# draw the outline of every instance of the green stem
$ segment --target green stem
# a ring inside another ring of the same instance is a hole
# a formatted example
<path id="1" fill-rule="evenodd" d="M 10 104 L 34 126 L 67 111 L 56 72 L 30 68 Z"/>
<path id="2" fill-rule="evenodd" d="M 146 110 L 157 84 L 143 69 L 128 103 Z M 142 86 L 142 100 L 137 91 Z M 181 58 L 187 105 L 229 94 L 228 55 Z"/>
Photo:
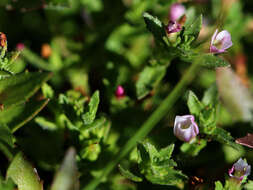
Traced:
<path id="1" fill-rule="evenodd" d="M 175 103 L 180 96 L 186 86 L 187 85 L 192 81 L 193 77 L 195 74 L 198 67 L 198 61 L 194 61 L 194 62 L 190 67 L 176 86 L 172 91 L 165 99 L 161 104 L 153 113 L 141 127 L 137 132 L 125 145 L 119 152 L 112 161 L 110 161 L 106 167 L 104 169 L 103 173 L 99 177 L 92 180 L 87 186 L 82 189 L 84 190 L 94 190 L 99 184 L 102 178 L 108 175 L 120 161 L 123 158 L 136 146 L 137 142 L 143 140 L 154 127 L 168 112 Z"/>

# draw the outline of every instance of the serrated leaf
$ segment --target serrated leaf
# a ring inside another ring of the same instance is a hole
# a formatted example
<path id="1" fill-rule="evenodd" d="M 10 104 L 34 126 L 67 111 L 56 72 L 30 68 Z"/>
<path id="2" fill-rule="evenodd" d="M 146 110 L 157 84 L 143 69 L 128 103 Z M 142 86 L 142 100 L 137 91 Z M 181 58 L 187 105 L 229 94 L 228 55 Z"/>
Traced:
<path id="1" fill-rule="evenodd" d="M 200 102 L 198 98 L 194 93 L 195 92 L 189 91 L 188 96 L 187 102 L 188 108 L 191 114 L 196 115 L 194 116 L 198 116 L 203 108 L 203 106 L 201 102 Z"/>
<path id="2" fill-rule="evenodd" d="M 190 36 L 194 37 L 195 41 L 196 40 L 198 36 L 202 26 L 202 15 L 199 15 L 191 24 L 187 25 L 186 26 L 183 34 L 184 36 L 188 36 L 188 39 Z"/>
<path id="3" fill-rule="evenodd" d="M 43 83 L 50 79 L 51 75 L 50 73 L 43 73 L 35 72 L 33 73 L 24 73 L 20 74 L 1 80 L 0 81 L 0 102 L 4 107 L 4 109 L 8 108 L 9 106 L 13 106 L 22 103 L 26 101 L 40 88 Z"/>
<path id="4" fill-rule="evenodd" d="M 145 12 L 143 15 L 146 25 L 147 29 L 152 33 L 157 41 L 163 42 L 163 38 L 166 37 L 166 33 L 162 22 L 156 17 L 154 17 L 148 13 Z"/>
<path id="5" fill-rule="evenodd" d="M 143 179 L 135 175 L 128 170 L 124 169 L 119 163 L 118 167 L 120 171 L 121 174 L 128 179 L 136 182 L 141 182 L 142 180 Z"/>
<path id="6" fill-rule="evenodd" d="M 216 128 L 212 134 L 213 138 L 219 142 L 222 143 L 226 144 L 234 148 L 235 149 L 240 149 L 240 145 L 239 145 L 234 142 L 234 138 L 230 135 L 230 133 L 223 129 L 218 127 L 216 127 Z"/>
<path id="7" fill-rule="evenodd" d="M 12 132 L 14 132 L 32 119 L 46 106 L 49 101 L 49 99 L 48 99 L 40 101 L 32 100 L 26 103 L 23 103 L 9 107 L 5 108 L 1 111 L 0 112 L 0 123 L 3 123 L 8 125 Z"/>
<path id="8" fill-rule="evenodd" d="M 83 132 L 85 133 L 86 131 L 90 131 L 94 129 L 100 128 L 104 126 L 106 122 L 107 121 L 105 117 L 100 117 L 102 118 L 99 118 L 95 120 L 91 124 L 87 125 L 84 125 L 86 126 L 80 128 L 80 132 L 83 133 Z"/>
<path id="9" fill-rule="evenodd" d="M 18 52 L 11 52 L 11 53 L 10 57 L 6 63 L 1 65 L 1 69 L 7 71 L 12 74 L 16 74 L 19 70 L 19 66 L 16 62 L 16 61 L 20 54 L 20 51 L 16 51 Z"/>
<path id="10" fill-rule="evenodd" d="M 14 158 L 11 163 L 7 171 L 7 179 L 10 178 L 14 181 L 15 184 L 17 184 L 19 190 L 42 190 L 43 188 L 42 184 L 40 180 L 37 172 L 35 168 L 33 168 L 31 164 L 25 159 L 23 154 L 20 151 Z"/>
<path id="11" fill-rule="evenodd" d="M 207 108 L 209 109 L 204 109 L 200 114 L 200 115 L 199 119 L 203 126 L 206 126 L 204 127 L 211 125 L 216 125 L 216 109 L 214 108 Z"/>
<path id="12" fill-rule="evenodd" d="M 231 65 L 228 62 L 222 58 L 219 57 L 212 54 L 204 54 L 200 56 L 199 55 L 198 60 L 201 65 L 211 69 L 219 67 L 227 67 Z"/>
<path id="13" fill-rule="evenodd" d="M 56 174 L 55 178 L 52 185 L 51 190 L 78 190 L 79 188 L 78 176 L 78 172 L 76 162 L 76 153 L 74 148 L 70 148 L 67 152 L 64 158 L 64 160 L 60 168 Z"/>
<path id="14" fill-rule="evenodd" d="M 147 152 L 149 156 L 148 155 L 149 159 L 148 160 L 152 162 L 156 162 L 159 157 L 159 154 L 157 150 L 154 145 L 153 145 L 149 142 L 147 140 L 145 141 L 140 143 L 144 148 L 146 152 Z"/>
<path id="15" fill-rule="evenodd" d="M 150 93 L 151 90 L 161 81 L 164 76 L 166 72 L 166 66 L 157 65 L 155 66 L 146 66 L 142 72 L 141 72 L 138 80 L 136 84 L 136 88 L 137 98 L 139 99 L 143 98 Z"/>
<path id="16" fill-rule="evenodd" d="M 154 184 L 165 185 L 175 185 L 181 183 L 182 181 L 187 179 L 187 176 L 181 173 L 181 171 L 176 170 L 169 168 L 165 168 L 167 169 L 163 171 L 159 171 L 151 170 L 150 173 L 147 174 L 146 177 L 150 182 Z"/>
<path id="17" fill-rule="evenodd" d="M 92 96 L 88 105 L 88 111 L 84 114 L 82 116 L 83 121 L 85 125 L 91 124 L 94 120 L 96 116 L 97 111 L 99 103 L 99 91 L 96 91 Z"/>
<path id="18" fill-rule="evenodd" d="M 11 131 L 8 127 L 7 125 L 1 124 L 0 125 L 0 141 L 4 142 L 10 146 L 10 147 L 14 147 L 14 137 L 11 132 Z"/>
<path id="19" fill-rule="evenodd" d="M 171 156 L 175 146 L 176 145 L 172 144 L 168 146 L 164 148 L 163 148 L 159 151 L 160 157 L 162 157 L 164 159 L 170 159 Z"/>
<path id="20" fill-rule="evenodd" d="M 222 183 L 220 181 L 216 181 L 215 184 L 215 190 L 223 190 L 224 189 Z"/>
<path id="21" fill-rule="evenodd" d="M 168 159 L 175 145 L 171 145 L 163 149 L 158 152 L 156 148 L 149 142 L 148 141 L 144 141 L 144 142 L 138 144 L 137 146 L 139 155 L 141 159 L 139 163 L 141 173 L 145 175 L 145 176 L 151 183 L 163 185 L 174 185 L 179 183 L 188 178 L 186 176 L 179 171 L 172 168 L 177 165 L 172 159 Z M 165 154 L 168 153 L 168 155 Z"/>

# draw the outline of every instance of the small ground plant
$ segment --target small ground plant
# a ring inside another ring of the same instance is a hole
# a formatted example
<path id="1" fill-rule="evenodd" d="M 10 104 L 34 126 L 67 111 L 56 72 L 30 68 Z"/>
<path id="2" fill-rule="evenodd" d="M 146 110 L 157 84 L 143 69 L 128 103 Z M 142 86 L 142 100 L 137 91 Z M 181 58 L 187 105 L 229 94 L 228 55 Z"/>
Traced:
<path id="1" fill-rule="evenodd" d="M 43 0 L 39 1 L 3 0 L 0 4 L 1 17 L 0 22 L 0 183 L 0 190 L 146 190 L 210 190 L 253 190 L 253 182 L 250 177 L 253 160 L 253 113 L 252 81 L 253 71 L 252 60 L 253 2 L 246 0 L 119 0 L 112 1 L 92 0 Z"/>

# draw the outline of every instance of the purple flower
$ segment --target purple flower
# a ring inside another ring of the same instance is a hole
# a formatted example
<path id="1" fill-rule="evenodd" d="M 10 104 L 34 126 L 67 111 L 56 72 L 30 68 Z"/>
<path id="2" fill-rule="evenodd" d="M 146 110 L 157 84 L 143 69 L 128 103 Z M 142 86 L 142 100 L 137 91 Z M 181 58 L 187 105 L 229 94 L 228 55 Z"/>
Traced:
<path id="1" fill-rule="evenodd" d="M 246 175 L 246 177 L 250 174 L 251 170 L 251 166 L 247 164 L 246 160 L 245 162 L 241 157 L 237 162 L 233 164 L 232 168 L 230 169 L 228 173 L 230 177 L 234 178 L 240 181 L 241 182 Z"/>
<path id="2" fill-rule="evenodd" d="M 174 3 L 170 8 L 170 12 L 169 16 L 171 21 L 176 21 L 185 14 L 185 8 L 182 4 L 178 3 Z"/>
<path id="3" fill-rule="evenodd" d="M 168 25 L 166 26 L 166 30 L 168 34 L 178 32 L 181 30 L 181 25 L 176 21 L 170 21 Z"/>
<path id="4" fill-rule="evenodd" d="M 216 29 L 215 33 L 213 35 L 211 40 L 210 51 L 212 53 L 221 53 L 226 52 L 224 51 L 233 45 L 233 44 L 231 40 L 231 36 L 229 32 L 225 30 L 222 31 L 218 33 L 218 29 Z"/>
<path id="5" fill-rule="evenodd" d="M 199 131 L 198 127 L 194 120 L 194 116 L 192 115 L 185 115 L 183 116 L 176 116 L 174 124 L 174 135 L 178 138 L 183 141 L 188 142 L 198 135 Z"/>
<path id="6" fill-rule="evenodd" d="M 115 92 L 115 96 L 118 98 L 124 97 L 125 93 L 124 92 L 124 88 L 120 85 L 118 86 L 117 87 L 117 88 Z"/>

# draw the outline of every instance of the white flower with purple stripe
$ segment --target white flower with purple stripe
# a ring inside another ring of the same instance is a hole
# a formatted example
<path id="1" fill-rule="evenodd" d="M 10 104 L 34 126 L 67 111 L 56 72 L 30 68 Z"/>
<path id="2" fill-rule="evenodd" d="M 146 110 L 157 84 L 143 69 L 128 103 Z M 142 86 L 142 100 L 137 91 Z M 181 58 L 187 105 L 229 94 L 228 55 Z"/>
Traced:
<path id="1" fill-rule="evenodd" d="M 244 178 L 246 175 L 246 177 L 250 174 L 251 170 L 251 166 L 245 161 L 241 158 L 237 161 L 237 162 L 233 164 L 232 168 L 230 169 L 228 173 L 229 173 L 229 176 L 238 180 L 241 182 Z"/>
<path id="2" fill-rule="evenodd" d="M 210 51 L 212 53 L 222 53 L 226 51 L 226 49 L 230 48 L 233 44 L 231 40 L 231 36 L 229 32 L 226 30 L 224 30 L 218 33 L 218 29 L 216 29 L 215 33 L 213 35 L 211 40 Z"/>
<path id="3" fill-rule="evenodd" d="M 198 127 L 194 120 L 194 116 L 192 115 L 186 115 L 182 116 L 176 116 L 174 124 L 174 135 L 179 139 L 183 141 L 188 142 L 190 141 L 198 135 L 199 131 Z"/>

